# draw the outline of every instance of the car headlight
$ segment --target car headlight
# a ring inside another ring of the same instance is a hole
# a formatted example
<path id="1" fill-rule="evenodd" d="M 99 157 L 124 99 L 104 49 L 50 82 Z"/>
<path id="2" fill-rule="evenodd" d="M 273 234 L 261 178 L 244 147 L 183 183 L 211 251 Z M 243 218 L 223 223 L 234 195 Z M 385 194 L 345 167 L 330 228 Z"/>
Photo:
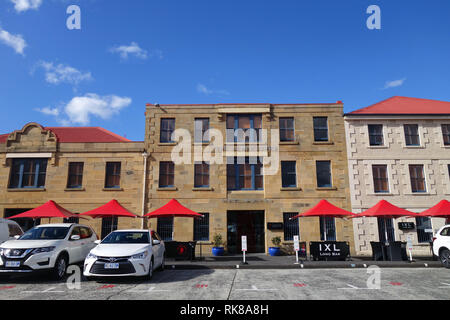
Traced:
<path id="1" fill-rule="evenodd" d="M 87 259 L 97 259 L 98 258 L 95 254 L 89 253 L 86 258 Z"/>
<path id="2" fill-rule="evenodd" d="M 55 246 L 53 246 L 49 247 L 37 248 L 32 251 L 32 254 L 36 254 L 43 253 L 52 252 L 55 248 Z"/>
<path id="3" fill-rule="evenodd" d="M 131 255 L 131 259 L 137 259 L 135 260 L 139 259 L 141 260 L 146 258 L 148 256 L 148 252 L 146 251 L 142 252 L 138 254 L 136 254 L 132 256 Z"/>
<path id="4" fill-rule="evenodd" d="M 0 256 L 4 255 L 6 250 L 2 248 L 0 248 Z"/>

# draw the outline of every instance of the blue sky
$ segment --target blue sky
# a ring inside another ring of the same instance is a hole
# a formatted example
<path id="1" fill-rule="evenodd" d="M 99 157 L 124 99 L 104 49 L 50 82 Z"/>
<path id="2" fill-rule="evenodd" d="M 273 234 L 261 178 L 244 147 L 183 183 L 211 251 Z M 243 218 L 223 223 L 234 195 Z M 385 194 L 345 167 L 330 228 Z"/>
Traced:
<path id="1" fill-rule="evenodd" d="M 222 0 L 157 0 L 1 0 L 0 8 L 0 133 L 6 133 L 20 128 L 27 122 L 38 122 L 46 126 L 101 126 L 134 140 L 144 140 L 145 103 L 243 103 L 248 102 L 291 103 L 344 102 L 346 112 L 398 95 L 450 101 L 450 2 L 446 0 L 413 1 L 347 0 L 308 1 L 304 0 Z M 381 30 L 368 30 L 366 8 L 373 3 L 381 8 Z M 81 30 L 67 30 L 67 6 L 75 4 L 81 8 Z"/>

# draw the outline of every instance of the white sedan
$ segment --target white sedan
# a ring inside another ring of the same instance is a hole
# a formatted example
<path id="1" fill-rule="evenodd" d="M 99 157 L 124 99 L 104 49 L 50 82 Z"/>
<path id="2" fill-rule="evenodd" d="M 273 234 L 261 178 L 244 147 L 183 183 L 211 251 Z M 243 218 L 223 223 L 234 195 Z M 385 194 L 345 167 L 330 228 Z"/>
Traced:
<path id="1" fill-rule="evenodd" d="M 94 231 L 90 228 L 86 226 L 75 224 L 48 224 L 37 226 L 29 230 L 16 240 L 7 241 L 1 244 L 0 249 L 0 274 L 11 273 L 27 273 L 41 271 L 51 271 L 56 279 L 60 280 L 65 277 L 67 265 L 83 262 L 85 258 L 92 248 L 96 246 L 97 237 Z"/>
<path id="2" fill-rule="evenodd" d="M 111 233 L 92 250 L 86 258 L 84 265 L 84 276 L 89 279 L 93 277 L 135 276 L 145 276 L 151 279 L 153 272 L 156 268 L 164 269 L 165 263 L 165 247 L 163 242 L 154 231 L 144 230 L 119 230 Z"/>

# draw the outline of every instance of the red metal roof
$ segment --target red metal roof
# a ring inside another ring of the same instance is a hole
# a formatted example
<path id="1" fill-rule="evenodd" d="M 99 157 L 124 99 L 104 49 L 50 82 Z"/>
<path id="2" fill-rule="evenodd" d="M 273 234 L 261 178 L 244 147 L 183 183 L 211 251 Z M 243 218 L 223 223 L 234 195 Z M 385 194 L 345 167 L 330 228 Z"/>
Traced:
<path id="1" fill-rule="evenodd" d="M 167 204 L 160 208 L 152 212 L 145 215 L 145 217 L 153 218 L 162 217 L 194 217 L 192 218 L 199 217 L 197 218 L 203 217 L 202 215 L 185 207 L 178 202 L 177 200 L 173 199 L 167 203 Z"/>
<path id="2" fill-rule="evenodd" d="M 80 216 L 89 216 L 95 218 L 100 218 L 116 216 L 119 217 L 129 217 L 136 218 L 137 216 L 126 209 L 116 200 L 114 199 L 109 202 L 108 203 L 97 208 L 80 214 Z"/>
<path id="3" fill-rule="evenodd" d="M 399 114 L 397 115 L 428 114 L 450 114 L 450 102 L 417 98 L 395 96 L 367 107 L 348 113 L 348 115 L 372 115 L 379 114 L 377 115 L 386 114 L 392 115 Z"/>
<path id="4" fill-rule="evenodd" d="M 35 219 L 40 218 L 65 218 L 78 217 L 78 215 L 73 213 L 62 207 L 52 200 L 51 200 L 46 203 L 38 207 L 20 214 L 10 217 L 7 219 L 26 218 L 31 218 Z"/>
<path id="5" fill-rule="evenodd" d="M 57 137 L 59 142 L 64 143 L 102 143 L 125 142 L 132 142 L 131 140 L 127 139 L 105 129 L 100 127 L 44 127 L 45 130 L 49 130 L 53 132 Z M 9 135 L 10 134 L 2 134 L 0 137 L 0 143 L 5 143 Z"/>
<path id="6" fill-rule="evenodd" d="M 315 216 L 322 217 L 320 216 L 327 217 L 342 217 L 353 216 L 353 213 L 350 212 L 346 210 L 340 208 L 332 204 L 326 200 L 321 200 L 317 205 L 310 209 L 292 218 L 293 219 L 300 217 L 317 217 Z"/>
<path id="7" fill-rule="evenodd" d="M 392 218 L 396 218 L 406 216 L 417 216 L 417 214 L 413 212 L 401 208 L 396 206 L 385 200 L 380 200 L 377 204 L 365 211 L 359 214 L 356 214 L 355 217 L 377 217 Z"/>

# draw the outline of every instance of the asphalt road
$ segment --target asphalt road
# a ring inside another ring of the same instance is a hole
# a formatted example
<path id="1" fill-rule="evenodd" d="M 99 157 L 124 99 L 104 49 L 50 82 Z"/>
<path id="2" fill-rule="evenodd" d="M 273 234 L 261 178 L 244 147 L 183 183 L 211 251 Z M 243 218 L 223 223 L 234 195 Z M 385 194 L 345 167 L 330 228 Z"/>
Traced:
<path id="1" fill-rule="evenodd" d="M 65 283 L 52 282 L 44 277 L 23 277 L 0 279 L 0 300 L 19 300 L 23 299 L 40 300 L 112 300 L 116 299 L 127 300 L 139 299 L 160 300 L 172 299 L 179 300 L 245 300 L 264 299 L 271 300 L 364 299 L 412 300 L 417 299 L 450 299 L 450 270 L 442 268 L 383 268 L 378 270 L 380 277 L 379 288 L 377 288 L 376 275 L 369 274 L 367 269 L 313 269 L 267 270 L 219 269 L 191 270 L 167 270 L 155 273 L 152 280 L 138 279 L 105 280 L 100 282 L 83 280 L 80 284 L 80 289 L 69 289 Z M 371 277 L 371 288 L 367 287 L 367 280 Z"/>

